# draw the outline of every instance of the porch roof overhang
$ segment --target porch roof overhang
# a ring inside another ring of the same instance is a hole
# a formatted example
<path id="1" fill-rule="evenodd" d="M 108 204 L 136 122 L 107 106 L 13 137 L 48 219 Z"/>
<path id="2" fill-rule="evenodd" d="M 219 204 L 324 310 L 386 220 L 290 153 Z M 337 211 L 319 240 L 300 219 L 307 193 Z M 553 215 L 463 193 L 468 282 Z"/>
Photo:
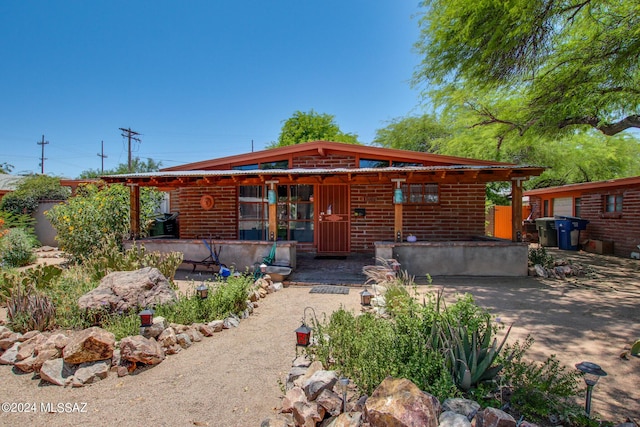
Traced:
<path id="1" fill-rule="evenodd" d="M 104 176 L 102 179 L 108 183 L 120 183 L 128 185 L 149 186 L 167 190 L 183 187 L 218 185 L 223 186 L 264 184 L 268 181 L 277 181 L 281 184 L 367 184 L 393 182 L 398 179 L 403 179 L 408 183 L 482 183 L 506 181 L 522 181 L 534 176 L 539 176 L 545 168 L 537 166 L 505 165 L 471 165 L 425 166 L 369 168 L 307 168 L 285 169 L 235 170 L 209 170 L 165 171 Z"/>

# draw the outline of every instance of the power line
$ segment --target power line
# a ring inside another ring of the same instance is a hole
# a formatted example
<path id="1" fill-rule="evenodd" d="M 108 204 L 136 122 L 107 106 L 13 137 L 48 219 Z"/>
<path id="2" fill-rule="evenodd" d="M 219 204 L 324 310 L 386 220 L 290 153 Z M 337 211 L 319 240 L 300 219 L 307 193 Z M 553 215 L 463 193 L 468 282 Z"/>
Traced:
<path id="1" fill-rule="evenodd" d="M 119 130 L 123 131 L 122 137 L 127 137 L 128 141 L 128 170 L 130 174 L 132 171 L 132 160 L 131 141 L 133 140 L 141 143 L 141 139 L 136 137 L 136 136 L 140 135 L 140 133 L 133 131 L 129 128 L 125 129 L 126 128 L 119 128 Z"/>
<path id="2" fill-rule="evenodd" d="M 45 145 L 49 144 L 49 140 L 45 142 L 44 135 L 42 135 L 42 139 L 41 142 L 37 142 L 38 145 L 41 145 L 41 159 L 40 163 L 41 169 L 41 174 L 45 175 L 44 174 L 44 161 L 48 159 L 44 157 L 45 147 Z"/>

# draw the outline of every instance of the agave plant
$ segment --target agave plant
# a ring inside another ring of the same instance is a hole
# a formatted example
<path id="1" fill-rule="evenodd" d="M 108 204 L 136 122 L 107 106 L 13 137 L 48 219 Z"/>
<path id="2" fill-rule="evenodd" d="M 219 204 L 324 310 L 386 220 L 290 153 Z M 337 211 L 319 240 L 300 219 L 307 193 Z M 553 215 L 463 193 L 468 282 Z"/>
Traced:
<path id="1" fill-rule="evenodd" d="M 492 337 L 491 321 L 488 317 L 486 326 L 483 331 L 475 330 L 470 333 L 467 328 L 459 325 L 455 327 L 448 325 L 443 328 L 442 340 L 445 345 L 448 364 L 456 384 L 462 391 L 467 391 L 480 382 L 494 379 L 503 367 L 502 365 L 493 365 L 508 337 L 511 327 L 507 329 L 506 333 L 499 345 L 497 339 Z"/>

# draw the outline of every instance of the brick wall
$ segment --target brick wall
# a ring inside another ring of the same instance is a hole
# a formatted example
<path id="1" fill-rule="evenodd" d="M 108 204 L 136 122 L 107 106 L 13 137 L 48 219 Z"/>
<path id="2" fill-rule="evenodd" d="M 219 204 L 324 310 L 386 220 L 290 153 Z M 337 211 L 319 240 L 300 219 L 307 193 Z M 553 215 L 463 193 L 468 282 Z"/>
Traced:
<path id="1" fill-rule="evenodd" d="M 609 190 L 605 190 L 581 193 L 581 212 L 580 217 L 589 221 L 585 231 L 581 231 L 580 240 L 592 239 L 599 240 L 614 240 L 614 255 L 629 257 L 631 252 L 638 250 L 637 246 L 640 242 L 640 186 Z M 621 194 L 623 198 L 623 213 L 605 213 L 604 196 Z M 540 197 L 531 195 L 531 203 L 540 203 Z"/>
<path id="2" fill-rule="evenodd" d="M 354 156 L 334 155 L 330 155 L 324 156 L 317 155 L 313 156 L 302 156 L 294 158 L 292 164 L 293 168 L 353 168 L 357 167 L 355 158 Z"/>
<path id="3" fill-rule="evenodd" d="M 192 239 L 211 236 L 215 239 L 237 239 L 237 196 L 236 187 L 231 186 L 225 187 L 192 187 L 182 188 L 171 192 L 171 210 L 180 212 L 178 219 L 180 239 Z M 210 210 L 204 210 L 200 204 L 200 200 L 203 195 L 211 195 L 214 199 L 214 207 Z"/>

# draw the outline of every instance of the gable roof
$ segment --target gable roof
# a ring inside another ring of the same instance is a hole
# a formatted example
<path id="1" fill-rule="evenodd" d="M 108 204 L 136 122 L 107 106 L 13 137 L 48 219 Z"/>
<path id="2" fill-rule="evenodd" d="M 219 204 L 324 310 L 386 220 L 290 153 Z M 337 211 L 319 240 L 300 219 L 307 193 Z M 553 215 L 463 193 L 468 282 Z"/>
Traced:
<path id="1" fill-rule="evenodd" d="M 552 194 L 580 191 L 588 191 L 608 188 L 628 186 L 640 186 L 640 176 L 634 176 L 636 177 L 631 177 L 584 183 L 571 184 L 560 186 L 543 188 L 528 190 L 523 193 L 526 196 L 532 196 Z"/>
<path id="2" fill-rule="evenodd" d="M 324 141 L 314 141 L 304 143 L 213 159 L 202 161 L 161 169 L 161 171 L 178 171 L 203 170 L 230 169 L 235 166 L 290 159 L 297 156 L 316 155 L 326 156 L 333 155 L 349 155 L 365 159 L 371 158 L 405 162 L 421 163 L 425 166 L 484 165 L 513 165 L 513 164 L 451 156 L 371 146 Z"/>

